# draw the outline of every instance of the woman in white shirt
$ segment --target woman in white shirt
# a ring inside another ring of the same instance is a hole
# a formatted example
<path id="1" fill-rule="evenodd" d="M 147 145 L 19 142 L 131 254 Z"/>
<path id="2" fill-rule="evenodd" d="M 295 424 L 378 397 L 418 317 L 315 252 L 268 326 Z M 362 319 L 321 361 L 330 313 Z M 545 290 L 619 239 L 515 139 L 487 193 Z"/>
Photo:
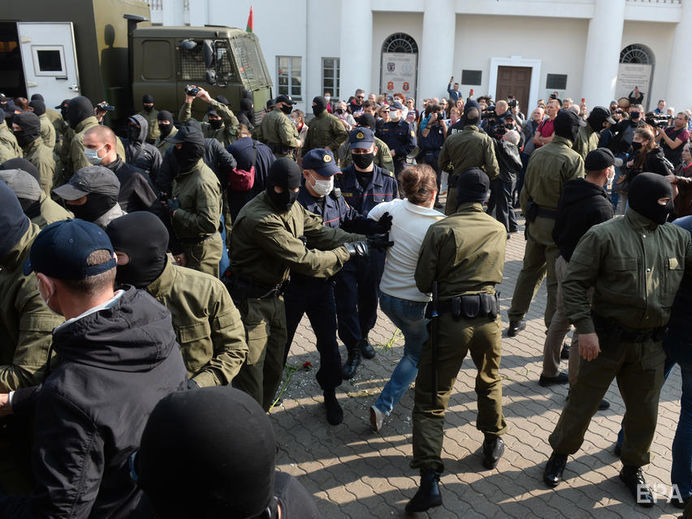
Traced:
<path id="1" fill-rule="evenodd" d="M 443 218 L 443 214 L 433 209 L 438 188 L 435 171 L 428 165 L 423 164 L 407 167 L 401 174 L 399 179 L 405 198 L 379 204 L 370 211 L 368 217 L 377 220 L 387 211 L 392 217 L 392 227 L 389 233 L 394 245 L 387 250 L 386 262 L 380 284 L 381 297 L 379 301 L 381 309 L 402 332 L 405 340 L 403 356 L 370 412 L 371 424 L 374 430 L 380 431 L 385 415 L 389 415 L 417 375 L 417 366 L 422 347 L 428 337 L 427 320 L 424 316 L 426 305 L 431 299 L 430 294 L 424 294 L 417 289 L 414 276 L 421 244 L 430 225 Z"/>

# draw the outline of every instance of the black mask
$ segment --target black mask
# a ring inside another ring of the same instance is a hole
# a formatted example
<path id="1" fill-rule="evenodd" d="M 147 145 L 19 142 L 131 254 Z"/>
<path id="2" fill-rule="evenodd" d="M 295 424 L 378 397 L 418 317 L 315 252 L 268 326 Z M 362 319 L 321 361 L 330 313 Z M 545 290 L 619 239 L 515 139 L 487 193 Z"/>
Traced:
<path id="1" fill-rule="evenodd" d="M 92 223 L 117 204 L 117 198 L 102 194 L 96 193 L 90 193 L 87 197 L 86 203 L 82 205 L 73 205 L 67 204 L 68 209 L 74 213 L 75 217 Z"/>
<path id="2" fill-rule="evenodd" d="M 366 154 L 352 154 L 353 163 L 360 169 L 366 169 L 370 167 L 374 160 L 374 153 L 368 153 Z"/>
<path id="3" fill-rule="evenodd" d="M 29 135 L 23 130 L 18 131 L 14 131 L 14 135 L 16 139 L 19 146 L 23 148 L 32 142 L 37 138 Z"/>
<path id="4" fill-rule="evenodd" d="M 29 200 L 22 198 L 18 198 L 23 211 L 26 216 L 31 219 L 36 217 L 40 215 L 40 211 L 41 207 L 40 201 Z"/>
<path id="5" fill-rule="evenodd" d="M 175 158 L 178 163 L 181 172 L 185 172 L 188 171 L 194 167 L 203 155 L 204 151 L 204 147 L 198 144 L 189 142 L 184 142 L 179 150 L 175 145 L 172 151 Z"/>
<path id="6" fill-rule="evenodd" d="M 292 191 L 301 185 L 301 181 L 302 175 L 300 167 L 292 160 L 288 158 L 280 158 L 273 162 L 266 180 L 266 193 L 272 204 L 278 211 L 283 212 L 289 211 L 296 200 L 298 196 L 298 192 Z M 274 186 L 278 186 L 283 188 L 283 193 L 275 193 Z"/>
<path id="7" fill-rule="evenodd" d="M 159 124 L 158 127 L 160 131 L 161 136 L 161 140 L 167 137 L 170 133 L 174 125 L 170 124 Z"/>
<path id="8" fill-rule="evenodd" d="M 221 119 L 211 119 L 210 118 L 209 123 L 212 129 L 217 130 L 221 128 L 223 124 L 223 120 Z"/>
<path id="9" fill-rule="evenodd" d="M 628 201 L 631 208 L 641 215 L 660 225 L 665 223 L 668 216 L 673 209 L 673 193 L 671 184 L 664 176 L 653 173 L 644 172 L 637 175 L 631 183 L 628 194 Z M 672 198 L 667 204 L 663 206 L 658 203 L 658 199 L 666 197 Z"/>
<path id="10" fill-rule="evenodd" d="M 289 211 L 297 199 L 299 193 L 286 188 L 285 187 L 283 193 L 277 193 L 273 188 L 273 186 L 268 186 L 266 191 L 273 205 L 281 212 L 285 212 Z"/>
<path id="11" fill-rule="evenodd" d="M 344 113 L 344 110 L 341 108 L 337 108 L 336 111 L 336 113 L 340 115 Z"/>
<path id="12" fill-rule="evenodd" d="M 313 113 L 316 117 L 323 113 L 325 110 L 325 108 L 316 106 L 313 106 L 312 109 Z"/>
<path id="13" fill-rule="evenodd" d="M 149 112 L 151 112 L 153 108 L 153 106 L 144 106 L 144 111 Z"/>
<path id="14" fill-rule="evenodd" d="M 632 120 L 638 120 L 640 117 L 640 112 L 631 112 L 630 116 Z"/>
<path id="15" fill-rule="evenodd" d="M 289 115 L 291 114 L 292 110 L 292 106 L 287 104 L 283 104 L 281 108 L 281 110 L 284 114 Z"/>
<path id="16" fill-rule="evenodd" d="M 18 124 L 21 128 L 21 130 L 15 132 L 15 136 L 19 145 L 23 148 L 40 137 L 40 120 L 34 113 L 28 112 L 17 114 L 13 116 L 13 123 Z"/>
<path id="17" fill-rule="evenodd" d="M 312 108 L 314 116 L 318 116 L 326 110 L 327 106 L 327 102 L 325 98 L 321 96 L 318 96 L 313 99 L 313 104 Z"/>
<path id="18" fill-rule="evenodd" d="M 139 142 L 140 132 L 140 128 L 139 128 L 135 126 L 128 126 L 127 134 L 129 142 L 132 144 Z"/>
<path id="19" fill-rule="evenodd" d="M 633 141 L 631 145 L 635 153 L 641 150 L 643 145 L 641 142 L 639 142 Z"/>

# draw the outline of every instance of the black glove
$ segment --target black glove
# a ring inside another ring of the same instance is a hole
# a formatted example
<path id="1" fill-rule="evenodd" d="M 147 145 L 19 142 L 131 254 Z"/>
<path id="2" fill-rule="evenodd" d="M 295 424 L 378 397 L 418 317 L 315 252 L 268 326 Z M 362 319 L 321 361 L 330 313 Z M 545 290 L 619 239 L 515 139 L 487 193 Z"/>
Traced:
<path id="1" fill-rule="evenodd" d="M 392 246 L 394 242 L 389 240 L 388 234 L 375 234 L 377 235 L 368 236 L 367 241 L 368 247 L 377 249 L 382 251 Z"/>
<path id="2" fill-rule="evenodd" d="M 378 234 L 382 234 L 387 233 L 391 229 L 392 223 L 392 216 L 388 212 L 384 212 L 380 218 L 377 222 L 376 231 Z"/>
<path id="3" fill-rule="evenodd" d="M 166 205 L 168 209 L 171 214 L 180 208 L 180 203 L 178 199 L 176 198 L 172 198 L 174 199 L 169 199 L 166 201 Z"/>
<path id="4" fill-rule="evenodd" d="M 364 241 L 359 241 L 355 242 L 348 242 L 343 245 L 349 253 L 351 258 L 358 256 L 359 257 L 364 257 L 368 256 L 369 250 L 368 246 L 368 242 Z"/>

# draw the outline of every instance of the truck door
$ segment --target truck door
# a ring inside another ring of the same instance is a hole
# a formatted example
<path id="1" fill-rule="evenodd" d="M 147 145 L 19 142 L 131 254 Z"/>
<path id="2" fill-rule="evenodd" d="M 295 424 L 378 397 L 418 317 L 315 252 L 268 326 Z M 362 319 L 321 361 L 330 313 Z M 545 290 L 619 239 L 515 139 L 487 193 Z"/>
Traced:
<path id="1" fill-rule="evenodd" d="M 80 90 L 72 22 L 38 22 L 34 23 L 18 22 L 17 26 L 28 99 L 35 93 L 43 94 L 46 102 L 46 106 L 51 108 L 60 104 L 62 100 L 80 95 Z"/>

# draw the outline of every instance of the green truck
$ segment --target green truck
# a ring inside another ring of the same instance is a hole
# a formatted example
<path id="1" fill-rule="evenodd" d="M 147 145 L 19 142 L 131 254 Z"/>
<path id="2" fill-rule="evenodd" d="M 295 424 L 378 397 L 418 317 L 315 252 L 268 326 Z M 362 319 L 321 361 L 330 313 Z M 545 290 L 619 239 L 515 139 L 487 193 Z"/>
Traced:
<path id="1" fill-rule="evenodd" d="M 252 91 L 257 119 L 272 93 L 271 78 L 256 35 L 240 29 L 217 26 L 193 27 L 152 26 L 148 21 L 150 17 L 149 4 L 138 0 L 15 0 L 4 5 L 0 17 L 0 92 L 11 97 L 29 97 L 36 92 L 43 95 L 49 108 L 59 105 L 62 100 L 80 95 L 90 98 L 94 104 L 104 100 L 117 107 L 111 116 L 115 124 L 141 109 L 142 94 L 153 94 L 158 109 L 168 109 L 175 115 L 184 101 L 184 86 L 193 84 L 203 87 L 213 96 L 221 94 L 228 98 L 234 111 L 238 110 L 243 90 Z M 202 120 L 206 103 L 194 103 L 192 115 Z"/>

